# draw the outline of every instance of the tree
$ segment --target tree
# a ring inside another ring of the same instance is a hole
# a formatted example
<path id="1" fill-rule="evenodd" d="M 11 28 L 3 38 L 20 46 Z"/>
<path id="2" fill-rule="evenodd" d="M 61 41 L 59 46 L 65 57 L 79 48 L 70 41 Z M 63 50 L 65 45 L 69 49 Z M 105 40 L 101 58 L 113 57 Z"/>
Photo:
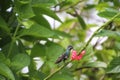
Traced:
<path id="1" fill-rule="evenodd" d="M 95 80 L 116 80 L 120 79 L 120 51 L 120 29 L 119 25 L 120 19 L 120 14 L 119 10 L 120 2 L 119 0 L 94 0 L 91 2 L 88 0 L 4 0 L 0 2 L 0 80 L 57 80 Z M 65 63 L 55 64 L 55 60 L 63 53 L 65 49 L 70 43 L 78 53 L 79 55 L 84 49 L 86 52 L 82 59 L 78 61 L 74 60 L 68 59 Z M 91 14 L 97 11 L 97 15 L 101 18 L 106 19 L 102 21 L 102 25 L 99 27 L 99 21 L 95 23 L 89 22 L 86 20 L 91 20 L 95 18 Z M 62 13 L 65 13 L 73 18 L 63 18 L 66 20 L 61 20 L 58 15 Z M 86 33 L 94 27 L 97 28 L 89 39 Z M 52 26 L 49 21 L 47 17 L 51 17 L 54 21 Z M 92 46 L 90 42 L 97 38 Z M 102 46 L 102 49 L 98 49 L 97 46 Z M 39 61 L 41 64 L 41 66 L 37 66 Z M 54 23 L 60 23 L 60 26 Z M 26 68 L 27 72 L 22 70 Z M 102 43 L 101 40 L 105 40 Z M 86 37 L 88 39 L 86 42 Z"/>

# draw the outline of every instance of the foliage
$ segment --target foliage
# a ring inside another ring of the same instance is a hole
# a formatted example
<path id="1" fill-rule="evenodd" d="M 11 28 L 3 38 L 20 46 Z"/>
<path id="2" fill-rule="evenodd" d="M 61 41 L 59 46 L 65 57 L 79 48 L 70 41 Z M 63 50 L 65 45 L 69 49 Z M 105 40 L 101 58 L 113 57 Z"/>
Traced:
<path id="1" fill-rule="evenodd" d="M 49 80 L 88 80 L 119 80 L 120 78 L 120 22 L 120 11 L 119 13 L 120 0 L 92 0 L 92 4 L 89 0 L 1 0 L 0 3 L 0 80 Z M 65 63 L 61 63 L 57 65 L 55 64 L 55 60 L 63 53 L 65 49 L 70 43 L 74 48 L 76 50 L 80 53 L 84 49 L 86 53 L 83 58 L 79 61 L 71 61 L 70 59 Z M 98 16 L 105 19 L 105 24 L 103 20 L 102 27 L 97 23 L 87 22 L 87 20 L 91 20 L 95 18 L 91 14 L 96 11 Z M 96 30 L 86 43 L 86 38 L 88 38 L 87 33 L 90 29 L 99 26 L 98 30 Z M 66 13 L 66 15 L 69 15 L 73 18 L 65 18 L 64 22 L 58 15 L 62 13 Z M 90 44 L 93 38 L 98 38 L 98 40 L 94 41 L 94 45 Z M 54 20 L 53 25 L 51 25 L 49 18 Z M 97 49 L 98 45 L 102 47 L 102 49 Z M 107 38 L 105 41 L 101 42 L 101 38 L 103 41 L 106 36 Z M 54 23 L 60 23 L 60 26 Z"/>

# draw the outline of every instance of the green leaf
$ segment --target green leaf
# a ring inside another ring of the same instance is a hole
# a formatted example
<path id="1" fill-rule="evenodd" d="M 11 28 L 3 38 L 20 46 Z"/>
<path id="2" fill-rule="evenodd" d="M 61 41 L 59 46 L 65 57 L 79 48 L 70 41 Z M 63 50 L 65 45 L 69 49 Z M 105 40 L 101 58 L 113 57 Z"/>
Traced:
<path id="1" fill-rule="evenodd" d="M 17 0 L 22 4 L 27 4 L 31 2 L 31 0 Z"/>
<path id="2" fill-rule="evenodd" d="M 85 51 L 86 52 L 85 55 L 84 55 L 82 60 L 89 61 L 93 59 L 91 56 L 93 56 L 94 52 L 93 50 L 93 46 L 92 45 L 88 45 Z M 83 47 L 85 45 L 83 44 L 81 47 Z"/>
<path id="3" fill-rule="evenodd" d="M 7 24 L 1 16 L 0 17 L 0 29 L 4 30 L 6 33 L 10 33 L 10 31 L 7 25 Z"/>
<path id="4" fill-rule="evenodd" d="M 10 63 L 10 62 L 9 58 L 6 58 L 4 54 L 0 52 L 0 64 L 1 62 L 7 65 L 11 64 Z"/>
<path id="5" fill-rule="evenodd" d="M 6 58 L 4 54 L 0 52 L 0 62 L 3 62 Z"/>
<path id="6" fill-rule="evenodd" d="M 72 36 L 69 34 L 62 31 L 56 30 L 53 31 L 57 34 L 55 35 L 58 35 L 59 36 L 71 38 Z"/>
<path id="7" fill-rule="evenodd" d="M 14 76 L 12 72 L 9 67 L 2 63 L 0 63 L 0 74 L 5 76 L 6 77 L 11 80 L 15 80 Z"/>
<path id="8" fill-rule="evenodd" d="M 115 45 L 115 49 L 120 50 L 120 42 L 117 42 L 116 40 Z"/>
<path id="9" fill-rule="evenodd" d="M 46 55 L 45 50 L 45 46 L 40 44 L 36 44 L 36 46 L 35 44 L 31 51 L 31 56 L 34 57 L 44 57 Z"/>
<path id="10" fill-rule="evenodd" d="M 53 6 L 56 2 L 56 0 L 32 0 L 32 5 L 40 5 L 49 6 Z"/>
<path id="11" fill-rule="evenodd" d="M 44 80 L 45 76 L 45 74 L 39 71 L 34 71 L 30 72 L 30 77 L 34 80 Z"/>
<path id="12" fill-rule="evenodd" d="M 37 24 L 34 23 L 29 29 L 25 29 L 21 30 L 20 35 L 19 33 L 19 37 L 26 36 L 40 37 L 41 38 L 42 37 L 46 38 L 53 37 L 54 36 L 54 32 L 53 32 L 50 30 L 36 23 Z"/>
<path id="13" fill-rule="evenodd" d="M 107 71 L 107 73 L 120 73 L 120 57 L 115 57 L 110 63 L 108 66 Z"/>
<path id="14" fill-rule="evenodd" d="M 72 26 L 70 25 L 74 25 L 72 24 L 74 23 L 78 20 L 76 19 L 69 19 L 67 20 L 58 27 L 58 31 L 59 30 L 63 31 L 68 29 Z"/>
<path id="15" fill-rule="evenodd" d="M 6 80 L 6 78 L 2 75 L 0 75 L 0 80 Z"/>
<path id="16" fill-rule="evenodd" d="M 105 30 L 101 30 L 100 32 L 95 35 L 99 37 L 102 36 L 106 36 L 117 39 L 118 40 L 120 40 L 119 36 L 120 38 L 120 32 L 116 31 Z"/>
<path id="17" fill-rule="evenodd" d="M 83 29 L 87 29 L 85 28 L 87 27 L 85 22 L 83 18 L 79 15 L 77 17 L 80 24 Z"/>
<path id="18" fill-rule="evenodd" d="M 87 4 L 84 9 L 87 10 L 89 10 L 96 7 L 96 5 L 94 4 Z"/>
<path id="19" fill-rule="evenodd" d="M 113 58 L 113 56 L 116 56 L 116 53 L 114 49 L 102 49 L 104 50 L 100 50 L 96 51 L 95 55 L 96 55 L 98 60 L 103 61 L 106 63 L 109 63 Z"/>
<path id="20" fill-rule="evenodd" d="M 26 29 L 30 28 L 34 23 L 35 25 L 35 22 L 29 19 L 30 20 L 24 20 L 20 22 L 26 27 L 24 28 L 28 28 Z"/>
<path id="21" fill-rule="evenodd" d="M 61 10 L 62 9 L 66 8 L 73 4 L 71 1 L 65 1 L 67 0 L 60 2 L 63 4 L 59 4 Z"/>
<path id="22" fill-rule="evenodd" d="M 51 78 L 49 79 L 52 80 L 67 80 L 65 79 L 70 80 L 74 80 L 72 76 L 71 75 L 63 74 L 57 74 Z"/>
<path id="23" fill-rule="evenodd" d="M 108 8 L 106 10 L 98 13 L 99 16 L 102 17 L 110 19 L 111 18 L 116 15 L 119 11 L 114 9 Z M 120 16 L 116 17 L 119 18 L 120 18 Z"/>
<path id="24" fill-rule="evenodd" d="M 120 5 L 120 1 L 118 0 L 113 0 L 115 6 L 119 7 Z"/>
<path id="25" fill-rule="evenodd" d="M 107 66 L 107 64 L 103 62 L 97 61 L 95 62 L 90 62 L 85 64 L 84 66 L 87 67 L 91 67 L 102 68 L 106 68 Z"/>
<path id="26" fill-rule="evenodd" d="M 115 74 L 116 80 L 119 79 L 120 79 L 120 74 Z M 114 79 L 114 78 L 113 77 L 113 79 Z"/>
<path id="27" fill-rule="evenodd" d="M 50 9 L 43 6 L 39 6 L 41 5 L 37 6 L 33 6 L 34 13 L 37 15 L 44 15 L 42 14 L 49 16 L 58 21 L 61 22 L 61 21 L 57 15 L 56 15 L 54 11 L 50 10 Z"/>
<path id="28" fill-rule="evenodd" d="M 32 11 L 32 6 L 31 5 L 29 1 L 23 2 L 22 3 L 16 0 L 15 3 L 15 9 L 19 17 L 23 19 L 26 18 L 30 18 L 34 16 L 35 16 L 33 10 Z M 25 4 L 23 4 L 24 2 Z M 29 3 L 28 3 L 28 2 L 29 2 Z M 27 4 L 26 4 L 26 3 L 27 3 Z"/>
<path id="29" fill-rule="evenodd" d="M 52 69 L 54 67 L 50 68 L 49 61 L 45 61 L 44 63 L 40 68 L 40 69 L 43 73 L 48 74 L 50 73 L 50 69 Z M 55 64 L 54 63 L 54 65 L 55 65 Z"/>
<path id="30" fill-rule="evenodd" d="M 24 42 L 23 44 L 21 40 L 18 40 L 18 45 L 17 43 L 19 51 L 18 53 L 26 53 L 26 50 Z"/>
<path id="31" fill-rule="evenodd" d="M 31 18 L 31 19 L 37 23 L 49 29 L 51 29 L 49 22 L 41 15 L 37 15 Z"/>
<path id="32" fill-rule="evenodd" d="M 9 51 L 8 49 L 9 49 L 11 45 L 12 44 L 12 46 L 11 53 L 9 56 L 10 58 L 14 58 L 12 57 L 16 55 L 14 54 L 18 54 L 24 52 L 26 51 L 24 50 L 23 49 L 23 45 L 22 47 L 21 43 L 17 42 L 19 43 L 17 45 L 15 41 L 13 44 L 11 43 L 13 42 L 11 42 L 9 43 L 2 48 L 2 52 L 6 54 L 4 55 L 8 55 Z"/>
<path id="33" fill-rule="evenodd" d="M 102 11 L 106 9 L 108 6 L 109 8 L 109 4 L 106 2 L 103 2 L 99 3 L 97 6 L 96 4 L 96 9 L 100 11 Z"/>
<path id="34" fill-rule="evenodd" d="M 30 57 L 26 54 L 18 54 L 12 58 L 11 62 L 11 66 L 13 70 L 18 71 L 27 66 L 30 64 Z"/>

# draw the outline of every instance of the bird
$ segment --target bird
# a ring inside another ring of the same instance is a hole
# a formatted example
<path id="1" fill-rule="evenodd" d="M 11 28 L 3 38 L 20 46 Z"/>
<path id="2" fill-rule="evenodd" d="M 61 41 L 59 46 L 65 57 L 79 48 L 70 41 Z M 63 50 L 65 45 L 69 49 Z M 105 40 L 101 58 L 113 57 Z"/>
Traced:
<path id="1" fill-rule="evenodd" d="M 64 63 L 65 61 L 66 60 L 69 58 L 70 52 L 73 48 L 73 46 L 69 45 L 64 53 L 59 57 L 58 58 L 55 63 L 56 64 L 57 64 L 63 61 Z"/>

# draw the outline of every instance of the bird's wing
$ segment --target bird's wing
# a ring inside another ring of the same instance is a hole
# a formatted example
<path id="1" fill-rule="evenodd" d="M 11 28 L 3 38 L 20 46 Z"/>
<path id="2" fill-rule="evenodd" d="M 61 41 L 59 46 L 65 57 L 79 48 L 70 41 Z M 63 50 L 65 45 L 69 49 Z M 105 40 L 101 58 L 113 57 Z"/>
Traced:
<path id="1" fill-rule="evenodd" d="M 65 54 L 63 54 L 59 57 L 58 58 L 55 63 L 56 64 L 60 63 L 64 58 L 65 56 Z"/>

